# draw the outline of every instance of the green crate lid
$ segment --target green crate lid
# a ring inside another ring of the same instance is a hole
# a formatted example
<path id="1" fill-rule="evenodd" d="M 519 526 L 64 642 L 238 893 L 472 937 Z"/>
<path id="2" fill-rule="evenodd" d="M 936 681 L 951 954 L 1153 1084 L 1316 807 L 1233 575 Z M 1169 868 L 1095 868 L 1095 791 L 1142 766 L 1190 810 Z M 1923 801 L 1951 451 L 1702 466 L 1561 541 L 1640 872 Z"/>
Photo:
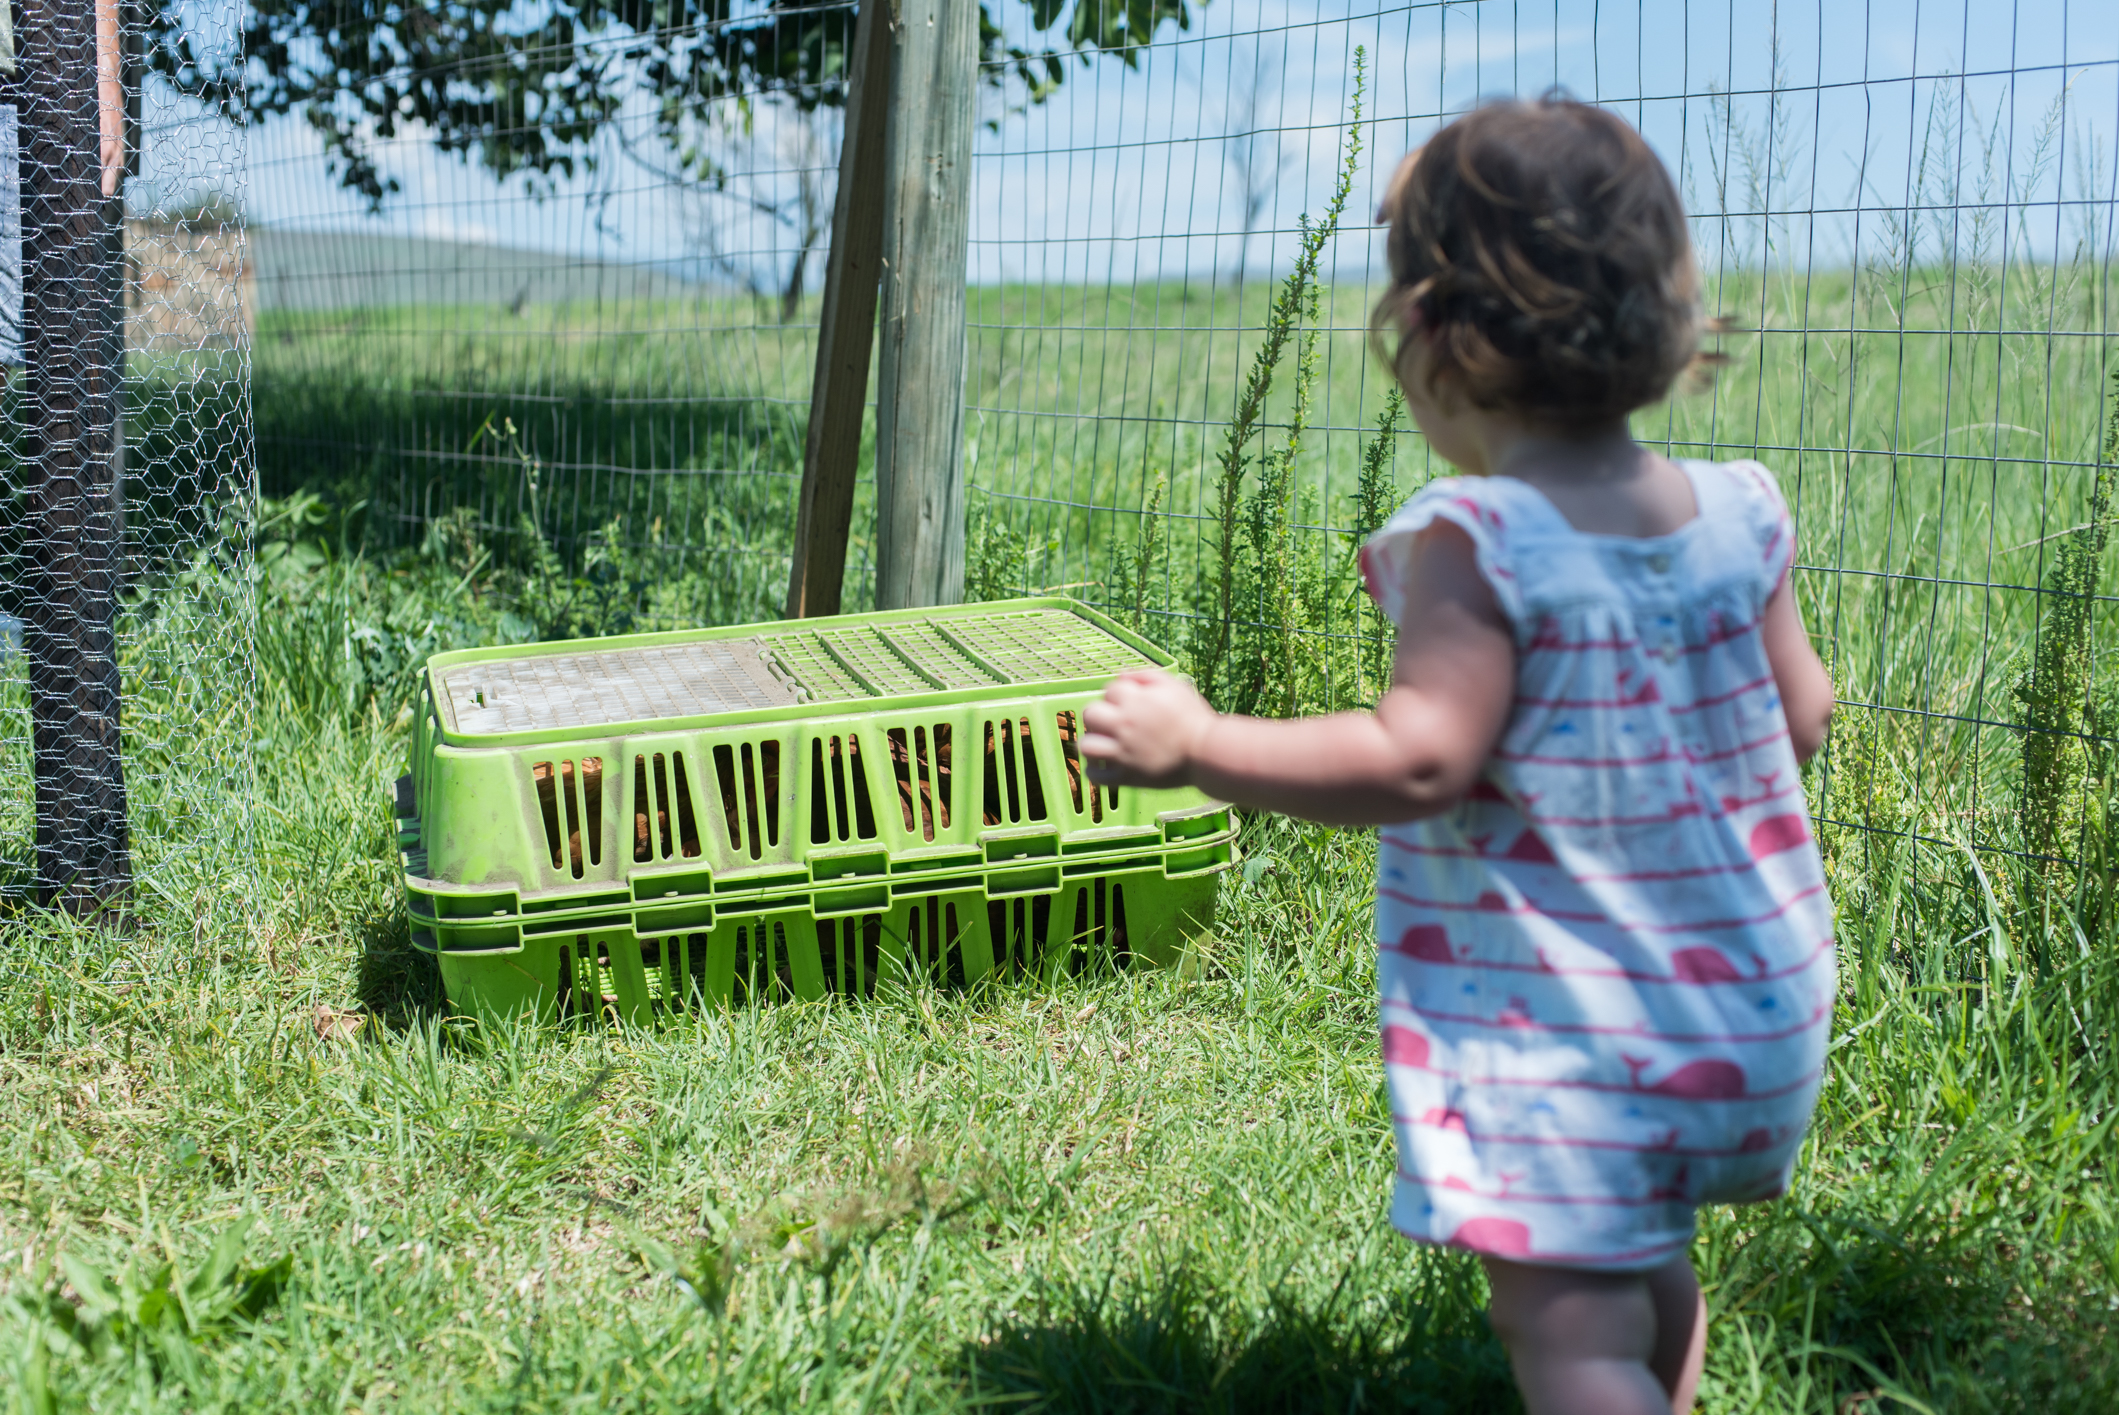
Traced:
<path id="1" fill-rule="evenodd" d="M 433 656 L 427 664 L 444 740 L 469 745 L 520 743 L 593 733 L 667 729 L 711 719 L 776 720 L 834 707 L 859 709 L 903 702 L 962 701 L 1102 681 L 1132 668 L 1170 664 L 1168 656 L 1088 607 L 1067 599 L 1044 598 L 603 639 L 458 651 Z"/>

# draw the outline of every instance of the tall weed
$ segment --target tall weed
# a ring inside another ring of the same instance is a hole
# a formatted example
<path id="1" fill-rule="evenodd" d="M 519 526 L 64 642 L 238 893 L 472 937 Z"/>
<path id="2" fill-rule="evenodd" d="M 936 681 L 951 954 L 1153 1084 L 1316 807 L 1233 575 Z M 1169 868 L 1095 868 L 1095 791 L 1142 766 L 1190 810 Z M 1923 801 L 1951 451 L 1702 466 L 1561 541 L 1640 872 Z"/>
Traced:
<path id="1" fill-rule="evenodd" d="M 2093 613 L 2101 579 L 2102 558 L 2109 533 L 2114 470 L 2119 461 L 2119 396 L 2115 396 L 2084 522 L 2063 535 L 2053 564 L 2044 577 L 2035 645 L 2028 668 L 2013 690 L 2022 711 L 2022 779 L 2019 810 L 2024 849 L 2041 858 L 2043 871 L 2050 877 L 2085 855 L 2086 833 L 2093 828 L 2092 735 L 2101 724 L 2095 721 Z M 2119 395 L 2119 373 L 2114 373 L 2113 388 Z"/>
<path id="2" fill-rule="evenodd" d="M 1297 260 L 1277 289 L 1233 415 L 1223 431 L 1213 506 L 1211 564 L 1202 581 L 1188 652 L 1190 671 L 1205 697 L 1226 710 L 1289 715 L 1333 696 L 1330 654 L 1318 652 L 1314 631 L 1328 624 L 1335 582 L 1343 580 L 1345 568 L 1318 554 L 1297 528 L 1319 509 L 1313 494 L 1300 484 L 1298 459 L 1315 413 L 1321 365 L 1321 254 L 1337 232 L 1360 167 L 1367 74 L 1365 49 L 1358 48 L 1337 181 L 1322 219 L 1300 218 Z M 1290 408 L 1278 446 L 1265 447 L 1267 404 L 1290 348 L 1297 348 Z"/>

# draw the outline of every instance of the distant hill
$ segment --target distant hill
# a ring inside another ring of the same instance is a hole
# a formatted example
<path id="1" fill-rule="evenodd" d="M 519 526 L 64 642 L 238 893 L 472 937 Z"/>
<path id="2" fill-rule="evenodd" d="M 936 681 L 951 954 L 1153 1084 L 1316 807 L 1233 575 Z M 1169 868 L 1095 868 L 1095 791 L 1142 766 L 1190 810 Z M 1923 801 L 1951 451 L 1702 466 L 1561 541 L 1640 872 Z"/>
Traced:
<path id="1" fill-rule="evenodd" d="M 681 278 L 662 265 L 631 265 L 510 247 L 376 233 L 308 231 L 253 227 L 247 233 L 247 252 L 257 308 L 261 311 L 427 304 L 521 305 L 697 296 L 708 287 Z"/>

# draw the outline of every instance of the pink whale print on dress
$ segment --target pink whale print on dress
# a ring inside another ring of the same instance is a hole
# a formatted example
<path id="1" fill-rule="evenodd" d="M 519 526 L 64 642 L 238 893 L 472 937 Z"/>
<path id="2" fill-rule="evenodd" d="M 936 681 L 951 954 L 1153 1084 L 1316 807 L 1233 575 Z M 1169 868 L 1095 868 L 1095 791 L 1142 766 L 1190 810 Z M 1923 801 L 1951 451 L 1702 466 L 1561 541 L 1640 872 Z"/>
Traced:
<path id="1" fill-rule="evenodd" d="M 1520 1222 L 1489 1216 L 1471 1218 L 1457 1227 L 1448 1240 L 1449 1245 L 1503 1258 L 1520 1258 L 1529 1256 L 1532 1251 L 1528 1226 Z"/>
<path id="2" fill-rule="evenodd" d="M 1748 847 L 1753 859 L 1760 859 L 1804 845 L 1811 839 L 1806 819 L 1801 814 L 1789 813 L 1766 818 L 1756 825 L 1749 836 Z"/>
<path id="3" fill-rule="evenodd" d="M 1533 830 L 1526 829 L 1515 841 L 1504 854 L 1503 858 L 1516 862 L 1548 865 L 1557 863 L 1557 859 L 1543 839 Z"/>
<path id="4" fill-rule="evenodd" d="M 1503 528 L 1504 522 L 1500 513 L 1467 496 L 1452 497 L 1452 504 L 1468 512 L 1477 524 L 1490 525 L 1497 530 Z"/>
<path id="5" fill-rule="evenodd" d="M 1672 981 L 1697 984 L 1717 984 L 1743 981 L 1743 976 L 1729 959 L 1717 949 L 1703 946 L 1677 950 L 1670 957 Z"/>
<path id="6" fill-rule="evenodd" d="M 1645 1089 L 1652 1093 L 1694 1100 L 1720 1100 L 1740 1098 L 1746 1094 L 1747 1077 L 1742 1067 L 1731 1061 L 1719 1059 L 1706 1059 L 1688 1063 Z"/>
<path id="7" fill-rule="evenodd" d="M 1428 1063 L 1431 1048 L 1425 1035 L 1400 1025 L 1390 1025 L 1383 1028 L 1382 1043 L 1385 1063 L 1424 1068 Z"/>
<path id="8" fill-rule="evenodd" d="M 1438 924 L 1417 924 L 1407 928 L 1391 951 L 1407 957 L 1433 963 L 1447 964 L 1456 961 L 1446 931 Z"/>

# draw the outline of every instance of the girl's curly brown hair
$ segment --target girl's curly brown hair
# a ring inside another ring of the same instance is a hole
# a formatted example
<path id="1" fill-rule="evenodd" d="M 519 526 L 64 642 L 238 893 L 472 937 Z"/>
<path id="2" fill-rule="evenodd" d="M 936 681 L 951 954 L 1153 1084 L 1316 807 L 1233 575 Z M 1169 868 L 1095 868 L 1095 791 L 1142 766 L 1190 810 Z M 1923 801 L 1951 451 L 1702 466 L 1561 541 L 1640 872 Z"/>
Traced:
<path id="1" fill-rule="evenodd" d="M 1406 165 L 1384 203 L 1392 284 L 1376 307 L 1371 330 L 1378 353 L 1409 388 L 1417 340 L 1432 353 L 1424 382 L 1449 379 L 1474 405 L 1565 428 L 1610 420 L 1660 399 L 1696 359 L 1701 331 L 1698 280 L 1682 205 L 1665 167 L 1635 130 L 1619 117 L 1555 91 L 1534 102 L 1492 101 L 1443 128 Z"/>

